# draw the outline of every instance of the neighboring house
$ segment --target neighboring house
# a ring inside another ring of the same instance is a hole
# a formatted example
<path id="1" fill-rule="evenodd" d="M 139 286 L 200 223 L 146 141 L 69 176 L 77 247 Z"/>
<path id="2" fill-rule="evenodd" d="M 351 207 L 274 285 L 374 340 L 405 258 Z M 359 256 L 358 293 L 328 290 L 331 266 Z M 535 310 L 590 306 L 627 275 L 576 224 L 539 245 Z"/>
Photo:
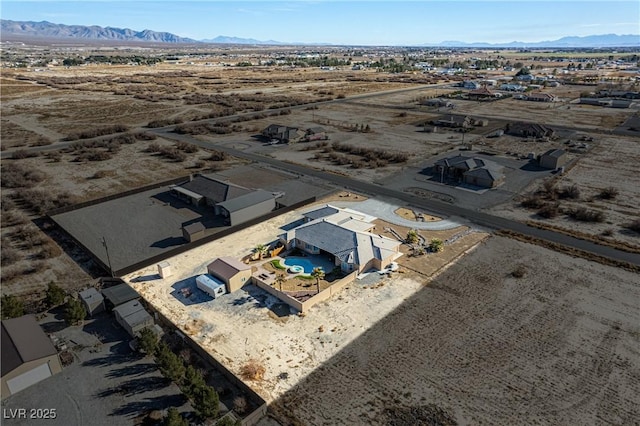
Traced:
<path id="1" fill-rule="evenodd" d="M 274 194 L 260 189 L 256 190 L 246 188 L 216 179 L 210 176 L 199 175 L 182 184 L 169 186 L 171 194 L 185 201 L 195 205 L 204 205 L 212 207 L 215 215 L 220 215 L 226 218 L 226 224 L 233 226 L 267 214 L 276 208 L 276 198 L 284 194 Z M 197 228 L 183 229 L 183 236 L 190 241 L 204 236 L 204 229 Z"/>
<path id="2" fill-rule="evenodd" d="M 294 127 L 283 126 L 275 124 L 271 124 L 261 132 L 265 138 L 277 140 L 282 143 L 292 143 L 297 142 L 302 139 L 306 134 L 299 129 Z"/>
<path id="3" fill-rule="evenodd" d="M 144 308 L 139 300 L 132 300 L 113 309 L 116 320 L 132 337 L 136 337 L 142 329 L 149 327 L 152 328 L 154 324 L 153 318 Z"/>
<path id="4" fill-rule="evenodd" d="M 104 299 L 103 295 L 98 292 L 95 288 L 91 287 L 87 289 L 79 292 L 79 298 L 89 316 L 92 316 L 105 310 L 105 306 Z"/>
<path id="5" fill-rule="evenodd" d="M 105 304 L 106 308 L 110 310 L 116 307 L 133 300 L 138 300 L 140 296 L 132 287 L 125 283 L 103 289 L 101 292 L 105 300 Z"/>
<path id="6" fill-rule="evenodd" d="M 520 81 L 532 81 L 536 79 L 536 78 L 534 75 L 530 74 L 524 74 L 522 75 L 516 76 L 516 79 Z"/>
<path id="7" fill-rule="evenodd" d="M 49 338 L 38 324 L 32 314 L 2 321 L 1 328 L 1 391 L 3 399 L 60 372 L 62 368 L 57 351 Z"/>
<path id="8" fill-rule="evenodd" d="M 479 158 L 458 155 L 458 156 L 441 159 L 435 162 L 434 169 L 434 174 L 438 177 L 442 178 L 446 177 L 455 179 L 468 184 L 488 188 L 493 188 L 503 183 L 505 178 L 503 171 L 503 167 L 492 161 Z"/>
<path id="9" fill-rule="evenodd" d="M 434 107 L 446 107 L 451 108 L 455 105 L 453 103 L 446 99 L 438 98 L 434 99 L 428 99 L 422 102 L 422 105 Z"/>
<path id="10" fill-rule="evenodd" d="M 473 126 L 473 120 L 468 116 L 453 115 L 449 115 L 437 120 L 434 124 L 438 126 L 444 127 L 457 128 L 468 128 Z"/>
<path id="11" fill-rule="evenodd" d="M 517 123 L 511 123 L 507 125 L 505 132 L 511 135 L 523 137 L 532 137 L 540 139 L 553 137 L 554 133 L 554 130 L 546 126 L 540 124 L 534 123 L 525 123 L 519 122 Z"/>
<path id="12" fill-rule="evenodd" d="M 485 87 L 482 87 L 475 90 L 470 91 L 468 94 L 469 99 L 476 100 L 492 99 L 500 96 L 500 94 L 495 93 Z"/>
<path id="13" fill-rule="evenodd" d="M 463 88 L 467 89 L 471 89 L 473 90 L 478 89 L 481 87 L 480 83 L 473 81 L 463 81 L 461 85 Z"/>
<path id="14" fill-rule="evenodd" d="M 310 254 L 322 254 L 330 256 L 334 262 L 343 272 L 348 273 L 355 271 L 359 273 L 372 269 L 382 270 L 390 265 L 395 259 L 401 255 L 399 251 L 400 242 L 371 232 L 375 225 L 371 222 L 376 218 L 356 212 L 327 205 L 306 213 L 304 218 L 307 222 L 279 236 L 280 241 L 289 249 L 295 247 Z"/>
<path id="15" fill-rule="evenodd" d="M 501 90 L 510 91 L 521 92 L 525 90 L 525 89 L 526 88 L 519 84 L 512 84 L 508 83 L 506 84 L 502 84 L 500 87 Z"/>
<path id="16" fill-rule="evenodd" d="M 251 277 L 251 266 L 245 264 L 232 257 L 221 257 L 216 259 L 207 266 L 207 270 L 208 274 L 222 281 L 226 285 L 227 292 L 231 293 L 239 289 L 249 282 Z"/>
<path id="17" fill-rule="evenodd" d="M 548 93 L 537 92 L 535 93 L 531 93 L 526 96 L 526 100 L 532 101 L 543 102 L 553 102 L 557 101 L 555 95 Z"/>
<path id="18" fill-rule="evenodd" d="M 567 163 L 568 159 L 567 153 L 561 149 L 552 149 L 540 155 L 539 163 L 541 167 L 548 169 L 556 169 L 562 166 Z"/>
<path id="19" fill-rule="evenodd" d="M 308 141 L 325 140 L 329 139 L 325 129 L 323 127 L 317 126 L 318 127 L 313 127 L 306 130 L 305 135 L 305 139 Z"/>

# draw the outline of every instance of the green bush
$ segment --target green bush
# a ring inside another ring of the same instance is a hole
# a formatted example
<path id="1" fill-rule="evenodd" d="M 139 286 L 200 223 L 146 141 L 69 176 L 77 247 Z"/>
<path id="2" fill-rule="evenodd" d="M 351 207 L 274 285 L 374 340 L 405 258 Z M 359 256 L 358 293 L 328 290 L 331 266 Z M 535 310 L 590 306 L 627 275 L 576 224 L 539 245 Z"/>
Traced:
<path id="1" fill-rule="evenodd" d="M 3 295 L 2 298 L 1 309 L 2 315 L 2 319 L 7 319 L 19 317 L 24 315 L 24 303 L 14 295 Z"/>

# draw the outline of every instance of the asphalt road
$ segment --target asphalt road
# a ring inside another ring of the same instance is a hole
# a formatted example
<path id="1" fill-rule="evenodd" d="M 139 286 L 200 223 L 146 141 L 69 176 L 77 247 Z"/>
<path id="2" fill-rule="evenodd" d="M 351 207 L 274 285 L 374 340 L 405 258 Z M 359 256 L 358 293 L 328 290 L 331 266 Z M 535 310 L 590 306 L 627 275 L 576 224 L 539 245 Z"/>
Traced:
<path id="1" fill-rule="evenodd" d="M 234 156 L 261 163 L 292 172 L 325 180 L 342 187 L 366 194 L 396 199 L 423 209 L 448 217 L 459 217 L 467 220 L 477 225 L 497 230 L 508 230 L 560 244 L 616 260 L 628 262 L 640 266 L 640 255 L 601 245 L 564 234 L 532 227 L 516 221 L 491 215 L 486 213 L 445 203 L 437 200 L 420 198 L 413 195 L 372 183 L 356 180 L 349 177 L 274 159 L 221 145 L 217 145 L 196 139 L 188 135 L 180 135 L 163 130 L 153 129 L 160 137 L 191 143 L 206 148 L 224 151 Z"/>

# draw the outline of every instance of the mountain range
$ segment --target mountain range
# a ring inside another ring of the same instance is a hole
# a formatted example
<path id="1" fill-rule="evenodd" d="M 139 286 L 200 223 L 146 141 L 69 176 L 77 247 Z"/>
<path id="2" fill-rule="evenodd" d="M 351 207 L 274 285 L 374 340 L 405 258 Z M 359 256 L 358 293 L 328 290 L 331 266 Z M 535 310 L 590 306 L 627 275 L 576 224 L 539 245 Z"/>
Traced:
<path id="1" fill-rule="evenodd" d="M 166 32 L 160 32 L 149 30 L 138 31 L 127 29 L 109 27 L 55 24 L 45 21 L 40 22 L 3 20 L 0 23 L 0 34 L 3 39 L 10 35 L 20 37 L 58 38 L 75 39 L 176 43 L 207 43 L 257 45 L 299 45 L 312 43 L 290 43 L 271 40 L 263 41 L 250 38 L 243 38 L 228 36 L 220 36 L 210 39 L 196 40 L 182 37 Z M 531 42 L 489 43 L 478 42 L 446 41 L 437 44 L 426 43 L 421 46 L 446 47 L 511 48 L 563 48 L 636 47 L 640 46 L 640 35 L 626 35 L 606 34 L 581 37 L 571 36 L 549 41 Z"/>

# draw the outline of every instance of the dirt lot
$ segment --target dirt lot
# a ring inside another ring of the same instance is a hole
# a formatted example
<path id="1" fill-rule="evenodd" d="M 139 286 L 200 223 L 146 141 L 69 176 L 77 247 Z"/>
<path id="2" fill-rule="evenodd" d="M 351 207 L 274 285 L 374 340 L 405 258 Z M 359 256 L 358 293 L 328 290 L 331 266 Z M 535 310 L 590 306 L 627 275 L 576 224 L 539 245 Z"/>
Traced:
<path id="1" fill-rule="evenodd" d="M 558 254 L 542 248 L 502 238 L 490 238 L 471 254 L 452 266 L 330 359 L 274 403 L 272 408 L 303 424 L 390 424 L 402 410 L 420 413 L 420 408 L 433 404 L 445 410 L 461 424 L 632 424 L 639 415 L 638 381 L 640 365 L 637 348 L 640 343 L 640 310 L 634 301 L 640 298 L 639 275 Z M 510 275 L 519 264 L 525 265 L 526 273 L 522 279 Z M 430 424 L 428 417 L 414 417 L 408 424 Z"/>
<path id="2" fill-rule="evenodd" d="M 563 228 L 569 231 L 577 231 L 589 234 L 595 237 L 621 242 L 640 247 L 640 234 L 626 229 L 625 225 L 640 218 L 640 189 L 637 184 L 635 166 L 640 160 L 637 138 L 620 136 L 600 136 L 597 141 L 593 150 L 581 156 L 580 161 L 564 175 L 556 178 L 556 186 L 560 189 L 574 185 L 580 190 L 580 197 L 576 200 L 560 200 L 560 206 L 566 209 L 584 207 L 604 214 L 604 221 L 595 223 L 578 222 L 562 214 L 553 219 L 544 219 L 536 215 L 536 210 L 528 210 L 520 206 L 518 201 L 495 207 L 491 211 L 499 215 L 523 221 L 530 220 Z M 614 187 L 620 192 L 614 199 L 608 200 L 599 198 L 600 191 L 608 187 Z M 540 187 L 541 183 L 536 181 L 522 194 L 533 193 Z"/>
<path id="3" fill-rule="evenodd" d="M 205 272 L 207 264 L 216 257 L 224 255 L 243 259 L 256 244 L 274 241 L 282 226 L 300 218 L 299 213 L 291 212 L 170 259 L 173 276 L 160 280 L 155 267 L 146 268 L 125 277 L 146 300 L 234 372 L 240 375 L 243 365 L 254 359 L 266 368 L 264 380 L 248 383 L 270 402 L 276 399 L 326 361 L 420 289 L 425 281 L 424 275 L 402 267 L 405 257 L 398 259 L 402 272 L 389 277 L 373 273 L 349 285 L 334 297 L 313 307 L 306 315 L 282 314 L 282 303 L 274 297 L 253 286 L 208 302 L 182 298 L 180 289 L 186 287 L 195 289 L 195 276 Z M 430 274 L 445 266 L 478 243 L 486 234 L 466 235 L 437 255 L 427 255 L 412 260 L 412 269 L 424 270 L 423 274 Z"/>

